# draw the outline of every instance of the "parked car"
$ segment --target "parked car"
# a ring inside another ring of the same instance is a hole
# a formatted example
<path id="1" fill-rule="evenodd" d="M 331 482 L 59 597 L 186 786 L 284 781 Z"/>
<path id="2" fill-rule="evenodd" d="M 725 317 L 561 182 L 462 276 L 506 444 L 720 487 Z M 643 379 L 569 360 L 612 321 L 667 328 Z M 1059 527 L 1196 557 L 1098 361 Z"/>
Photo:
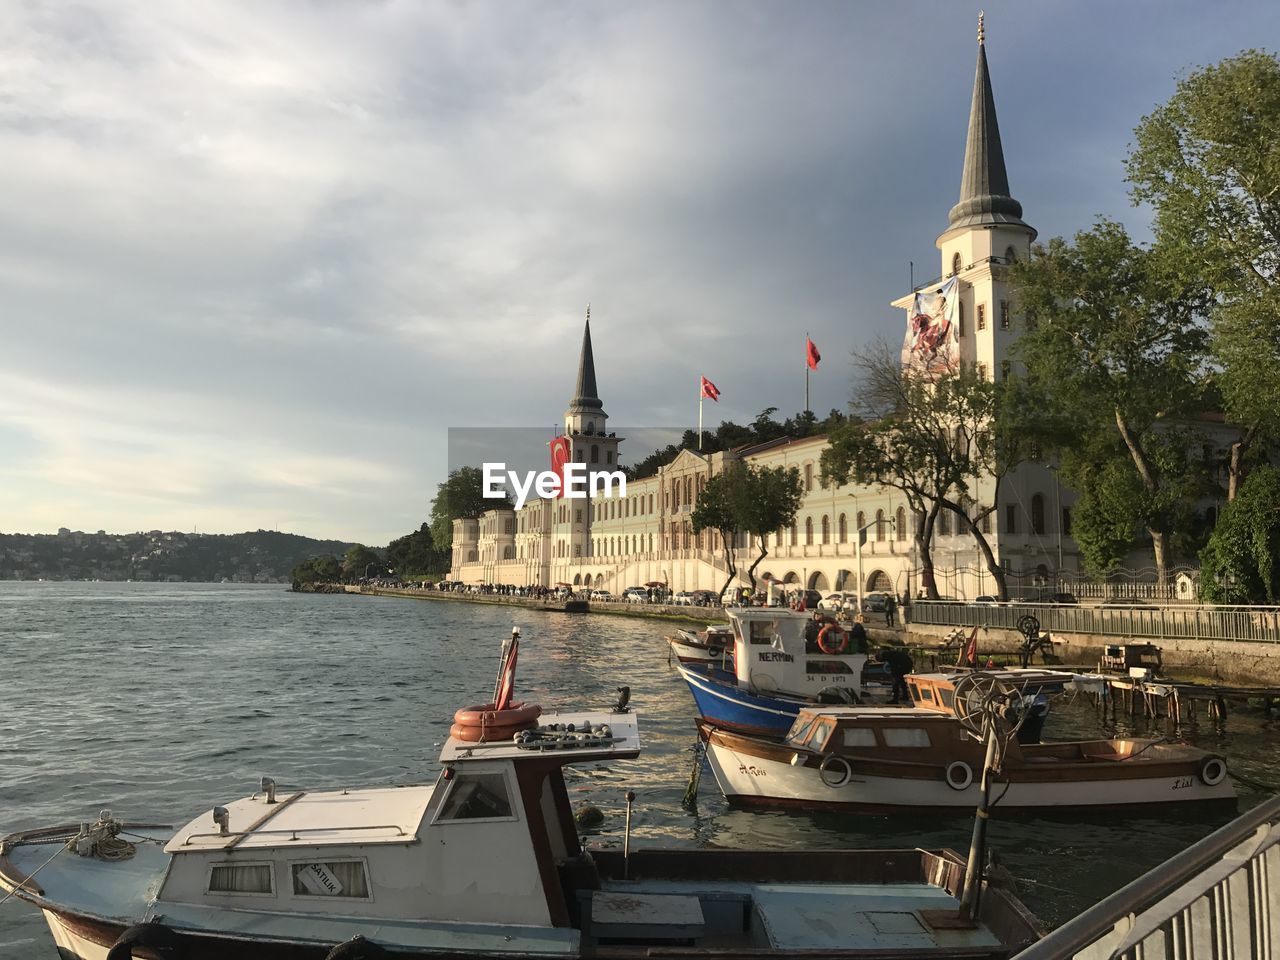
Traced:
<path id="1" fill-rule="evenodd" d="M 710 590 L 701 589 L 690 592 L 690 601 L 692 605 L 709 606 L 714 604 L 716 596 L 714 592 Z"/>
<path id="2" fill-rule="evenodd" d="M 974 603 L 976 604 L 993 605 L 999 602 L 994 596 L 986 595 L 975 597 Z"/>
<path id="3" fill-rule="evenodd" d="M 611 601 L 615 599 L 610 591 L 602 589 L 592 590 L 590 597 L 591 600 L 602 601 Z"/>
<path id="4" fill-rule="evenodd" d="M 670 603 L 677 605 L 692 605 L 693 601 L 691 592 L 687 591 L 682 591 L 677 593 L 671 598 Z"/>
<path id="5" fill-rule="evenodd" d="M 1099 606 L 1114 608 L 1119 607 L 1149 606 L 1149 602 L 1138 598 L 1129 598 L 1111 597 L 1104 599 Z"/>
<path id="6" fill-rule="evenodd" d="M 1078 604 L 1077 598 L 1072 594 L 1068 592 L 1041 592 L 1026 598 L 1023 602 L 1046 604 L 1073 605 Z"/>
<path id="7" fill-rule="evenodd" d="M 649 598 L 648 589 L 637 586 L 627 587 L 623 592 L 621 599 L 626 602 L 633 603 L 649 603 Z"/>
<path id="8" fill-rule="evenodd" d="M 884 592 L 875 592 L 864 595 L 862 607 L 864 613 L 881 613 L 885 612 L 890 596 L 890 595 Z"/>

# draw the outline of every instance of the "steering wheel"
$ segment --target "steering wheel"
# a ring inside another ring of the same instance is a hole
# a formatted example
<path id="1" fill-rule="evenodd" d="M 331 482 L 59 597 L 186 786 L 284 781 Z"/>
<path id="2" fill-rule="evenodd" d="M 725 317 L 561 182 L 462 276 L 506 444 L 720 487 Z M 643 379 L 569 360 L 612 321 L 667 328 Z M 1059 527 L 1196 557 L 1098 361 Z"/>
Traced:
<path id="1" fill-rule="evenodd" d="M 1035 616 L 1028 614 L 1019 618 L 1016 624 L 1016 629 L 1021 633 L 1029 640 L 1038 635 L 1040 628 L 1040 622 Z"/>
<path id="2" fill-rule="evenodd" d="M 988 673 L 979 671 L 964 675 L 955 683 L 953 708 L 958 721 L 964 729 L 979 740 L 985 735 L 985 720 L 989 717 L 997 719 L 1003 706 L 1017 701 L 1019 694 L 1017 688 L 1003 680 Z"/>

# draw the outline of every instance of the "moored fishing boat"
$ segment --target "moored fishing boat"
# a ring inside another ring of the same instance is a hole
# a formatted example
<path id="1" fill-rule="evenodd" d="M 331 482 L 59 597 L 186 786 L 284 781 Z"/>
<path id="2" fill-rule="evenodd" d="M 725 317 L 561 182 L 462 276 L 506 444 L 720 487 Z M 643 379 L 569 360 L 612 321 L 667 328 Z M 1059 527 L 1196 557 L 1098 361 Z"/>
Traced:
<path id="1" fill-rule="evenodd" d="M 178 829 L 120 822 L 105 811 L 95 824 L 24 831 L 0 840 L 0 885 L 44 912 L 61 956 L 83 960 L 122 960 L 143 947 L 171 960 L 212 958 L 346 960 L 392 957 L 442 958 L 617 957 L 778 957 L 806 953 L 832 957 L 1005 957 L 1038 937 L 1035 919 L 1007 890 L 966 883 L 965 862 L 953 852 L 912 850 L 852 851 L 631 850 L 584 849 L 578 841 L 562 771 L 565 764 L 625 761 L 640 755 L 639 722 L 622 704 L 612 710 L 552 715 L 512 701 L 516 645 L 512 643 L 492 701 L 460 711 L 441 753 L 442 770 L 433 784 L 283 794 L 266 778 L 259 792 L 205 812 Z"/>
<path id="2" fill-rule="evenodd" d="M 916 705 L 910 708 L 805 706 L 782 741 L 737 733 L 705 720 L 698 721 L 711 769 L 726 798 L 734 804 L 801 807 L 874 813 L 971 811 L 979 792 L 985 746 L 970 722 L 974 688 L 999 686 L 1011 706 L 996 720 L 1000 750 L 994 779 L 995 805 L 1008 812 L 1146 806 L 1200 801 L 1233 804 L 1236 794 L 1222 756 L 1183 744 L 1128 738 L 1074 742 L 1039 742 L 1023 730 L 1042 711 L 1038 701 L 1051 686 L 1029 679 L 1035 671 L 1006 671 L 1022 678 L 1022 687 L 992 674 L 926 675 L 907 678 Z"/>
<path id="3" fill-rule="evenodd" d="M 664 637 L 676 659 L 683 663 L 723 663 L 727 652 L 731 658 L 733 650 L 733 630 L 729 624 L 714 624 L 707 627 L 701 634 L 678 628 L 674 634 Z"/>

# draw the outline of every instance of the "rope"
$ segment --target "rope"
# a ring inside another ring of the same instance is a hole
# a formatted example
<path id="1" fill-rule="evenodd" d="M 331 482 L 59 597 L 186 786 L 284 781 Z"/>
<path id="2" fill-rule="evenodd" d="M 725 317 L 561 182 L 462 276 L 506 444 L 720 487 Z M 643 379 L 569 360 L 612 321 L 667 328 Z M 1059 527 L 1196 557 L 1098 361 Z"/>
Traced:
<path id="1" fill-rule="evenodd" d="M 79 834 L 67 843 L 67 847 L 74 850 L 79 855 L 110 862 L 126 860 L 132 858 L 136 852 L 135 844 L 118 836 L 123 828 L 122 822 L 111 817 L 110 810 L 104 810 L 97 821 L 91 825 L 84 825 Z"/>

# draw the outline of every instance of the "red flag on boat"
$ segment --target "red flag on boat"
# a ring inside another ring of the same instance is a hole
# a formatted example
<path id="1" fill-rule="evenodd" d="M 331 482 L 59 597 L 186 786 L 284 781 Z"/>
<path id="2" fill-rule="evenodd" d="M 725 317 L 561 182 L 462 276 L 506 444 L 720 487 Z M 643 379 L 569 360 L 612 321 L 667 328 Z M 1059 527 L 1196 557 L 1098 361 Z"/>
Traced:
<path id="1" fill-rule="evenodd" d="M 966 666 L 976 669 L 978 665 L 977 642 L 978 627 L 976 625 L 972 630 L 964 649 L 959 665 Z"/>
<path id="2" fill-rule="evenodd" d="M 811 339 L 806 336 L 806 357 L 808 368 L 816 370 L 821 359 L 818 349 Z"/>
<path id="3" fill-rule="evenodd" d="M 519 638 L 517 633 L 512 638 L 504 665 L 493 710 L 503 710 L 509 707 L 514 694 L 514 687 Z"/>
<path id="4" fill-rule="evenodd" d="M 712 400 L 718 402 L 720 393 L 716 385 L 703 376 L 701 379 L 701 396 Z"/>

